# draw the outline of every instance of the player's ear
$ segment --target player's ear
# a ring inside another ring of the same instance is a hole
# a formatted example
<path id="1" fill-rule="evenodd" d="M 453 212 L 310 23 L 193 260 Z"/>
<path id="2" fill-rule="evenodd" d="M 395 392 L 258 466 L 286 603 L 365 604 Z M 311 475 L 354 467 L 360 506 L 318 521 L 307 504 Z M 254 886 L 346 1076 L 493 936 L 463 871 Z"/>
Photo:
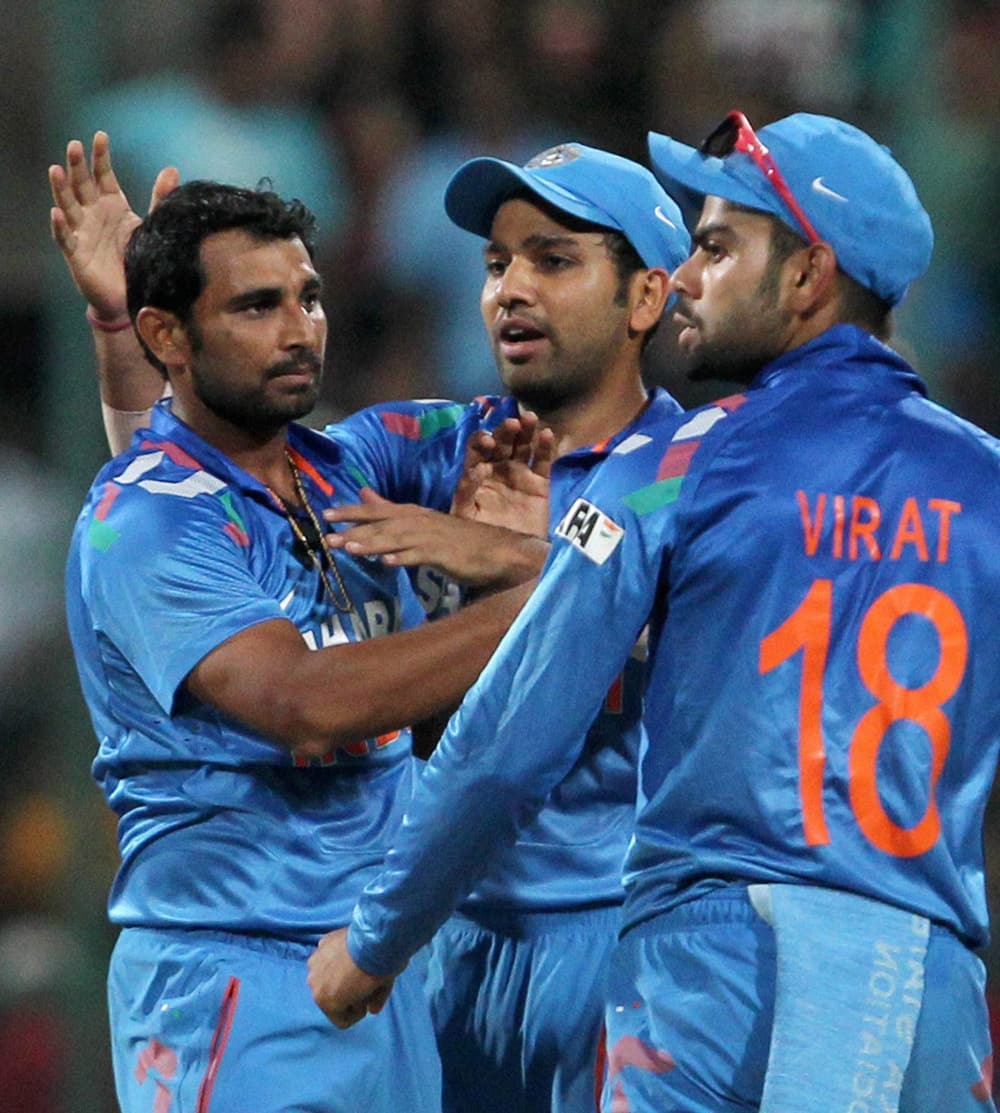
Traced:
<path id="1" fill-rule="evenodd" d="M 144 306 L 139 312 L 136 319 L 136 328 L 140 337 L 156 358 L 169 370 L 182 367 L 190 361 L 191 347 L 188 331 L 177 315 L 173 312 L 150 306 Z"/>
<path id="2" fill-rule="evenodd" d="M 631 278 L 630 297 L 631 310 L 629 320 L 629 326 L 635 333 L 645 333 L 655 326 L 662 316 L 669 294 L 669 274 L 663 268 L 653 268 L 646 270 L 640 270 Z"/>
<path id="3" fill-rule="evenodd" d="M 785 264 L 785 277 L 790 307 L 802 317 L 809 316 L 829 303 L 837 292 L 837 259 L 832 247 L 826 241 L 807 245 L 792 254 Z"/>

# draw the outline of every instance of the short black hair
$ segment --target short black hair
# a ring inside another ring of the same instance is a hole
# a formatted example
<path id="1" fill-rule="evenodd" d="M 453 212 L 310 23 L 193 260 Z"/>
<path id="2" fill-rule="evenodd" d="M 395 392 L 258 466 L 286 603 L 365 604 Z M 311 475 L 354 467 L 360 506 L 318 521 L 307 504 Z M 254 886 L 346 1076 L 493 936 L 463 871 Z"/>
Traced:
<path id="1" fill-rule="evenodd" d="M 174 312 L 185 325 L 189 322 L 192 307 L 204 287 L 205 278 L 200 257 L 201 244 L 208 236 L 237 228 L 262 241 L 300 238 L 312 260 L 315 251 L 316 221 L 311 211 L 299 200 L 286 201 L 268 187 L 270 183 L 263 180 L 256 190 L 196 179 L 180 186 L 158 203 L 133 232 L 125 250 L 125 268 L 128 311 L 134 326 L 139 312 L 146 305 Z M 166 370 L 143 343 L 146 357 L 164 374 Z"/>
<path id="2" fill-rule="evenodd" d="M 628 285 L 633 275 L 639 271 L 648 269 L 638 252 L 627 237 L 618 230 L 603 228 L 604 242 L 607 252 L 615 266 L 619 282 L 618 299 L 624 305 Z"/>

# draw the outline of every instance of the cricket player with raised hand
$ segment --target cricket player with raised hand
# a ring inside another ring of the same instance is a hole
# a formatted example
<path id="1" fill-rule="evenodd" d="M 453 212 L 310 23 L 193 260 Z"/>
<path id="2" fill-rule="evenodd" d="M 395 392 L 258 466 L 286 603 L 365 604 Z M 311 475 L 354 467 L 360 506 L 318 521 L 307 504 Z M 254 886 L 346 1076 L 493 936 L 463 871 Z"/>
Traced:
<path id="1" fill-rule="evenodd" d="M 508 397 L 485 398 L 469 406 L 425 402 L 378 405 L 326 430 L 369 484 L 362 505 L 323 512 L 328 521 L 363 523 L 330 539 L 331 548 L 359 556 L 381 555 L 387 564 L 421 564 L 461 552 L 459 572 L 469 573 L 470 558 L 496 565 L 498 554 L 454 536 L 455 520 L 409 503 L 446 509 L 461 475 L 466 446 L 486 431 L 500 431 L 532 405 L 561 456 L 552 467 L 552 512 L 557 521 L 594 468 L 622 446 L 642 440 L 644 427 L 680 409 L 663 390 L 648 391 L 642 383 L 641 354 L 666 305 L 669 273 L 687 257 L 690 242 L 678 209 L 647 170 L 628 160 L 578 144 L 562 144 L 521 167 L 490 158 L 475 159 L 458 170 L 445 198 L 452 220 L 487 239 L 482 307 Z M 461 911 L 434 942 L 427 982 L 442 1056 L 445 1109 L 575 1111 L 592 1109 L 606 970 L 622 903 L 621 868 L 631 831 L 638 747 L 642 654 L 638 649 L 611 682 L 577 765 L 516 844 L 493 864 Z M 75 267 L 64 235 L 63 247 L 100 323 L 95 325 L 105 414 L 114 444 L 126 443 L 129 429 L 150 420 L 142 411 L 161 391 L 129 335 L 107 334 L 100 324 L 115 317 L 118 260 L 106 256 L 96 284 Z M 106 136 L 97 136 L 91 174 L 78 144 L 70 144 L 67 171 L 55 176 L 57 230 L 71 221 L 94 240 L 110 241 L 100 207 L 119 205 L 106 224 L 129 218 L 110 170 Z M 489 483 L 475 487 L 472 514 L 482 520 Z M 433 607 L 434 584 L 421 567 L 414 581 Z M 548 509 L 533 487 L 543 518 L 533 529 L 546 533 Z M 176 184 L 165 171 L 154 197 Z M 378 495 L 407 502 L 398 507 Z"/>
<path id="2" fill-rule="evenodd" d="M 314 220 L 306 208 L 269 192 L 195 181 L 166 192 L 128 238 L 122 284 L 119 238 L 108 243 L 113 281 L 128 291 L 128 321 L 174 390 L 130 446 L 97 475 L 74 530 L 66 576 L 69 626 L 81 682 L 100 746 L 92 770 L 117 818 L 121 860 L 108 908 L 120 931 L 108 974 L 113 1056 L 118 1101 L 128 1113 L 171 1107 L 274 1113 L 291 1108 L 325 1110 L 439 1108 L 440 1069 L 419 971 L 401 977 L 402 1000 L 356 1039 L 341 1040 L 316 1009 L 304 981 L 305 960 L 318 937 L 346 917 L 391 840 L 415 774 L 408 724 L 453 705 L 480 669 L 530 589 L 502 592 L 429 625 L 403 571 L 325 548 L 320 515 L 329 506 L 357 500 L 365 479 L 351 450 L 297 424 L 318 397 L 326 335 L 320 279 L 312 264 Z M 106 177 L 103 187 L 55 167 L 53 229 L 81 285 L 102 286 L 92 232 L 104 228 L 102 206 L 134 226 L 131 212 Z M 92 309 L 91 323 L 114 342 L 120 321 Z M 497 553 L 523 536 L 490 541 Z"/>

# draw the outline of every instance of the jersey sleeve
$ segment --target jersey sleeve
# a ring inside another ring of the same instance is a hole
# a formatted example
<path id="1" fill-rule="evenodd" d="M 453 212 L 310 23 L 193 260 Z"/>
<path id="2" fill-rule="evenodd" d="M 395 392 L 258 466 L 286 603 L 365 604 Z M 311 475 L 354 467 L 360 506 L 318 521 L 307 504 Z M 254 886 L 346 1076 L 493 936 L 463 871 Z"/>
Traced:
<path id="1" fill-rule="evenodd" d="M 110 483 L 104 500 L 96 506 L 85 540 L 82 587 L 89 614 L 98 635 L 109 640 L 128 661 L 166 713 L 170 713 L 177 690 L 194 665 L 231 636 L 262 621 L 284 617 L 278 602 L 265 594 L 251 572 L 248 549 L 222 499 L 204 493 L 191 498 L 149 494 L 135 486 L 121 492 L 108 509 L 105 505 L 115 491 Z"/>
<path id="2" fill-rule="evenodd" d="M 449 914 L 488 866 L 491 848 L 511 842 L 577 760 L 591 725 L 611 684 L 621 670 L 646 621 L 670 550 L 664 527 L 667 513 L 639 514 L 625 501 L 635 484 L 631 469 L 604 466 L 593 484 L 571 506 L 557 528 L 552 552 L 534 595 L 455 714 L 423 774 L 382 874 L 367 888 L 355 910 L 348 941 L 352 955 L 362 968 L 377 975 L 397 972 Z"/>
<path id="3" fill-rule="evenodd" d="M 325 429 L 324 433 L 339 444 L 361 480 L 384 497 L 396 502 L 412 503 L 447 512 L 464 459 L 466 443 L 472 432 L 479 427 L 482 407 L 476 403 L 465 405 L 436 400 L 385 403 L 366 408 Z"/>

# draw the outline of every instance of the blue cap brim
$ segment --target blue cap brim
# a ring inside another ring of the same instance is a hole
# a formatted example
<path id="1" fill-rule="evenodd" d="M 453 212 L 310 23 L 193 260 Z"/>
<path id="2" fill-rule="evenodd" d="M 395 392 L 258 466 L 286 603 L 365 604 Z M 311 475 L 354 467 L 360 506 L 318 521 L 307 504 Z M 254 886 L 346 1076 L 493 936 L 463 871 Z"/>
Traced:
<path id="1" fill-rule="evenodd" d="M 457 226 L 488 239 L 494 218 L 500 206 L 514 194 L 524 191 L 538 197 L 560 211 L 599 226 L 624 231 L 619 223 L 603 210 L 568 192 L 546 178 L 499 159 L 485 157 L 474 159 L 460 167 L 446 187 L 444 202 L 447 215 Z"/>

